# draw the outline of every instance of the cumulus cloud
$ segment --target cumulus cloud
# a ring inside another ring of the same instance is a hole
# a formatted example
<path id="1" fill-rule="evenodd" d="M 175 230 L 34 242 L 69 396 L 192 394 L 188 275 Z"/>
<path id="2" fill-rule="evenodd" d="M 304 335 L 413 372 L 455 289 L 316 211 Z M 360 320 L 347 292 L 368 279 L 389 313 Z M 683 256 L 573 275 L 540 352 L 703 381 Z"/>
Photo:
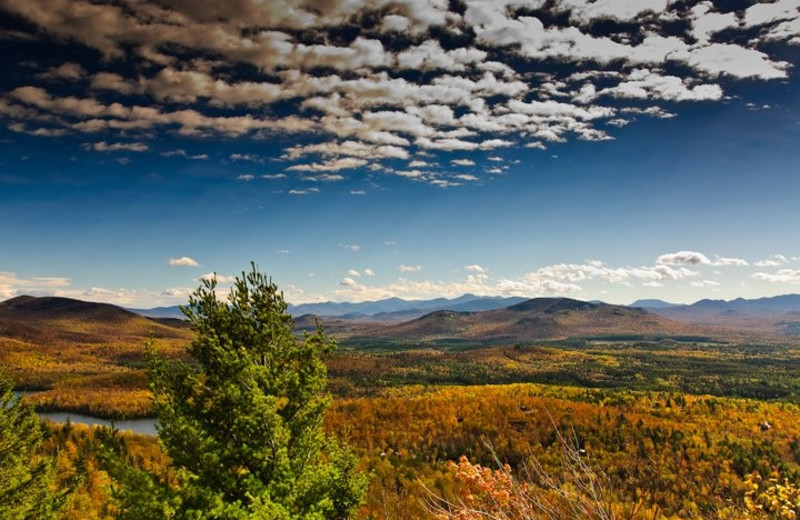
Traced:
<path id="1" fill-rule="evenodd" d="M 776 254 L 768 257 L 759 261 L 755 262 L 754 266 L 755 265 L 759 267 L 776 267 L 785 265 L 789 263 L 788 258 L 784 255 L 780 254 Z"/>
<path id="2" fill-rule="evenodd" d="M 190 257 L 186 256 L 176 257 L 170 258 L 168 262 L 170 266 L 185 267 L 196 267 L 200 265 L 196 260 Z"/>
<path id="3" fill-rule="evenodd" d="M 50 276 L 46 277 L 41 277 L 21 278 L 14 272 L 0 271 L 0 300 L 10 298 L 24 294 L 55 295 L 56 291 L 61 290 L 70 286 L 72 281 L 71 278 Z"/>
<path id="4" fill-rule="evenodd" d="M 10 130 L 47 139 L 72 134 L 103 136 L 88 148 L 96 151 L 148 152 L 161 132 L 202 139 L 232 137 L 256 141 L 290 133 L 302 134 L 301 144 L 286 144 L 281 158 L 286 171 L 321 173 L 370 167 L 382 171 L 412 172 L 448 163 L 465 166 L 493 150 L 522 146 L 543 149 L 549 144 L 572 140 L 601 141 L 613 139 L 620 126 L 636 123 L 636 114 L 662 118 L 674 117 L 683 103 L 712 103 L 724 100 L 728 83 L 745 79 L 768 81 L 787 79 L 791 64 L 780 59 L 784 46 L 800 44 L 800 18 L 796 0 L 757 3 L 736 12 L 718 10 L 711 1 L 694 2 L 691 6 L 665 0 L 524 2 L 467 0 L 458 4 L 442 0 L 402 2 L 265 2 L 258 0 L 227 2 L 96 2 L 88 0 L 0 0 L 2 13 L 23 20 L 32 29 L 27 37 L 47 44 L 68 42 L 96 50 L 105 59 L 68 62 L 29 74 L 11 74 L 18 80 L 0 95 L 0 116 Z M 448 177 L 432 170 L 421 175 L 400 175 L 441 187 L 462 185 L 474 179 Z M 271 158 L 238 151 L 228 160 L 264 163 Z M 453 46 L 447 34 L 460 36 L 461 45 Z M 200 159 L 207 155 L 166 155 Z M 124 72 L 113 63 L 131 63 Z M 420 159 L 422 152 L 442 157 Z M 375 21 L 357 27 L 355 20 Z M 670 102 L 670 112 L 659 106 Z M 409 161 L 404 169 L 395 162 Z"/>
<path id="5" fill-rule="evenodd" d="M 679 251 L 679 252 L 661 255 L 657 259 L 657 264 L 670 265 L 710 265 L 711 261 L 702 253 L 691 251 Z"/>

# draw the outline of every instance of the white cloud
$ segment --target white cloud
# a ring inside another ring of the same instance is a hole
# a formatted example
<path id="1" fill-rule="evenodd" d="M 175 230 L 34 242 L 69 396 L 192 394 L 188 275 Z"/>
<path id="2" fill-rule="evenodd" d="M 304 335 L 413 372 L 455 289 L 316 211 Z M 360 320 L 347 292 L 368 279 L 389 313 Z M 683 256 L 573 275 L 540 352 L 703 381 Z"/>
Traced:
<path id="1" fill-rule="evenodd" d="M 149 150 L 149 146 L 146 144 L 138 142 L 132 143 L 107 143 L 103 141 L 90 144 L 90 148 L 96 151 L 104 152 L 119 151 L 123 151 L 144 152 Z"/>
<path id="2" fill-rule="evenodd" d="M 237 176 L 237 180 L 247 181 L 251 181 L 255 179 L 255 175 L 251 174 L 241 174 Z"/>
<path id="3" fill-rule="evenodd" d="M 692 251 L 679 251 L 679 252 L 661 255 L 657 259 L 657 264 L 670 265 L 711 265 L 711 261 L 704 254 Z"/>
<path id="4" fill-rule="evenodd" d="M 776 254 L 768 257 L 768 258 L 755 262 L 754 265 L 761 267 L 776 267 L 788 264 L 789 262 L 786 256 L 780 254 Z"/>
<path id="5" fill-rule="evenodd" d="M 340 242 L 339 247 L 350 250 L 352 252 L 360 252 L 362 248 L 361 247 L 360 245 L 354 244 L 341 244 Z"/>
<path id="6" fill-rule="evenodd" d="M 70 286 L 72 279 L 64 277 L 41 277 L 21 278 L 14 272 L 0 271 L 0 300 L 10 298 L 24 294 L 54 295 L 56 291 Z"/>
<path id="7" fill-rule="evenodd" d="M 223 275 L 214 272 L 210 272 L 202 275 L 199 279 L 202 280 L 209 280 L 216 279 L 217 282 L 221 284 L 229 284 L 235 282 L 236 278 L 235 276 Z"/>
<path id="8" fill-rule="evenodd" d="M 190 257 L 186 256 L 181 256 L 183 257 L 178 257 L 170 258 L 168 262 L 170 266 L 187 267 L 196 267 L 200 265 L 196 260 Z"/>
<path id="9" fill-rule="evenodd" d="M 188 154 L 185 150 L 181 149 L 176 149 L 165 151 L 160 153 L 161 156 L 166 157 L 183 157 L 188 159 L 197 160 L 205 160 L 209 159 L 209 154 L 196 154 L 192 155 Z"/>
<path id="10" fill-rule="evenodd" d="M 455 159 L 450 161 L 452 165 L 463 166 L 474 166 L 475 164 L 474 160 L 468 159 Z"/>
<path id="11" fill-rule="evenodd" d="M 739 258 L 732 258 L 715 256 L 715 259 L 711 263 L 711 265 L 716 266 L 748 266 L 749 264 L 746 260 Z"/>
<path id="12" fill-rule="evenodd" d="M 614 129 L 637 121 L 625 113 L 667 118 L 680 111 L 679 103 L 723 101 L 728 82 L 746 79 L 774 80 L 787 78 L 791 63 L 780 61 L 785 45 L 800 44 L 800 15 L 796 0 L 756 3 L 742 10 L 722 12 L 707 0 L 684 6 L 665 0 L 466 1 L 459 13 L 445 0 L 397 2 L 331 1 L 321 7 L 313 2 L 241 0 L 233 2 L 94 2 L 86 0 L 0 0 L 4 10 L 31 27 L 29 39 L 77 42 L 100 53 L 103 59 L 85 63 L 64 63 L 35 75 L 48 88 L 70 82 L 69 94 L 30 84 L 15 87 L 0 95 L 0 114 L 11 131 L 47 138 L 79 133 L 103 135 L 107 140 L 86 146 L 97 151 L 147 152 L 149 140 L 163 132 L 198 138 L 237 137 L 264 140 L 276 134 L 302 133 L 304 138 L 284 151 L 288 171 L 332 172 L 369 166 L 375 171 L 397 169 L 392 160 L 410 161 L 405 172 L 413 172 L 451 158 L 415 159 L 422 152 L 488 151 L 517 146 L 545 149 L 545 143 L 610 140 Z M 403 176 L 444 188 L 473 180 L 428 174 Z M 376 23 L 343 42 L 335 34 L 366 18 Z M 475 34 L 475 41 L 454 49 L 437 34 Z M 262 71 L 267 79 L 239 79 L 230 72 L 242 68 Z M 265 163 L 265 156 L 234 152 L 228 160 Z M 124 76 L 110 65 L 123 57 L 131 63 Z M 285 100 L 298 100 L 299 110 L 286 116 Z M 535 73 L 543 61 L 560 64 L 547 73 Z M 165 156 L 207 159 L 207 154 L 194 155 L 164 152 Z M 666 25 L 678 22 L 688 30 L 680 35 Z M 596 23 L 613 20 L 598 37 Z M 551 17 L 536 16 L 537 9 L 549 10 Z M 670 101 L 670 113 L 656 105 Z"/>
<path id="13" fill-rule="evenodd" d="M 422 271 L 421 270 L 421 266 L 419 265 L 414 265 L 400 264 L 397 269 L 401 272 L 409 273 Z"/>
<path id="14" fill-rule="evenodd" d="M 755 279 L 770 282 L 781 283 L 800 284 L 800 270 L 786 269 L 782 269 L 774 273 L 757 272 L 751 276 Z"/>
<path id="15" fill-rule="evenodd" d="M 307 164 L 297 164 L 289 167 L 287 170 L 292 171 L 337 171 L 345 169 L 354 169 L 366 165 L 368 161 L 362 159 L 348 157 L 346 158 L 330 159 L 322 162 L 318 162 Z M 339 178 L 335 180 L 342 180 Z"/>
<path id="16" fill-rule="evenodd" d="M 700 281 L 694 281 L 690 282 L 690 286 L 700 288 L 716 287 L 720 285 L 720 283 L 716 281 L 710 280 L 704 280 Z"/>
<path id="17" fill-rule="evenodd" d="M 371 277 L 375 274 L 373 270 L 368 268 L 367 268 L 362 271 L 362 273 L 366 276 Z"/>
<path id="18" fill-rule="evenodd" d="M 289 196 L 290 195 L 306 195 L 319 193 L 321 191 L 317 188 L 313 187 L 309 188 L 301 189 L 292 189 L 288 191 Z"/>
<path id="19" fill-rule="evenodd" d="M 361 275 L 362 274 L 358 271 L 354 269 L 349 269 L 346 273 L 348 276 L 353 277 L 360 277 Z"/>
<path id="20" fill-rule="evenodd" d="M 229 154 L 229 159 L 235 161 L 241 161 L 252 162 L 262 164 L 266 161 L 261 157 L 253 154 L 241 153 L 235 153 L 230 155 Z"/>

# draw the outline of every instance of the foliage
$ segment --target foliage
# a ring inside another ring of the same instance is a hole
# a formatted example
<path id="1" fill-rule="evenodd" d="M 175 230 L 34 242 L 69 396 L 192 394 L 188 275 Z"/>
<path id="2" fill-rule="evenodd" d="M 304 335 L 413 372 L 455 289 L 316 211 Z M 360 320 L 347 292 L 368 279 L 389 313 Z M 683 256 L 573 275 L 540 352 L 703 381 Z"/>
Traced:
<path id="1" fill-rule="evenodd" d="M 453 501 L 436 496 L 432 499 L 430 509 L 438 520 L 610 520 L 616 518 L 611 504 L 604 494 L 605 483 L 601 475 L 596 472 L 584 461 L 582 450 L 570 444 L 559 434 L 564 455 L 562 471 L 549 473 L 537 462 L 524 468 L 528 480 L 517 479 L 508 464 L 498 464 L 499 468 L 494 470 L 471 463 L 467 457 L 462 456 L 458 463 L 449 462 L 449 470 L 455 475 L 457 496 Z"/>
<path id="2" fill-rule="evenodd" d="M 69 496 L 70 488 L 57 489 L 55 457 L 38 452 L 45 437 L 41 422 L 32 409 L 22 404 L 12 391 L 13 387 L 11 380 L 0 372 L 0 518 L 7 520 L 43 520 L 54 517 Z"/>
<path id="3" fill-rule="evenodd" d="M 796 520 L 800 511 L 800 486 L 792 483 L 787 478 L 781 479 L 776 475 L 764 481 L 760 474 L 755 472 L 748 479 L 746 483 L 751 489 L 746 492 L 745 503 L 749 516 L 753 518 L 759 518 L 779 520 Z"/>
<path id="4" fill-rule="evenodd" d="M 348 518 L 361 501 L 367 480 L 356 469 L 356 458 L 321 430 L 323 416 L 331 401 L 326 389 L 326 367 L 322 358 L 336 347 L 320 328 L 299 341 L 293 336 L 293 322 L 278 287 L 253 265 L 252 270 L 236 280 L 227 302 L 217 298 L 216 280 L 207 280 L 191 297 L 184 311 L 197 333 L 188 350 L 195 364 L 169 362 L 151 349 L 149 362 L 160 441 L 167 455 L 172 459 L 176 478 L 174 510 L 175 518 L 204 519 L 334 520 Z M 122 509 L 132 507 L 129 501 Z"/>

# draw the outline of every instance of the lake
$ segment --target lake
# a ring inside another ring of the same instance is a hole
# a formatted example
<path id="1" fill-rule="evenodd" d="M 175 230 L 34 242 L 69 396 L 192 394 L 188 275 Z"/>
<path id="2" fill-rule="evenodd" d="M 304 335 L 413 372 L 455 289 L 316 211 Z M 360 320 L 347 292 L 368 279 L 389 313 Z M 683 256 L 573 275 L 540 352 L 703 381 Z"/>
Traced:
<path id="1" fill-rule="evenodd" d="M 73 424 L 82 424 L 90 426 L 97 426 L 101 425 L 111 427 L 112 421 L 104 419 L 71 412 L 41 412 L 37 414 L 43 419 L 62 424 L 68 420 Z M 114 426 L 120 430 L 130 431 L 134 433 L 149 435 L 156 435 L 157 433 L 155 426 L 156 421 L 152 418 L 145 418 L 143 419 L 133 419 L 113 421 Z"/>

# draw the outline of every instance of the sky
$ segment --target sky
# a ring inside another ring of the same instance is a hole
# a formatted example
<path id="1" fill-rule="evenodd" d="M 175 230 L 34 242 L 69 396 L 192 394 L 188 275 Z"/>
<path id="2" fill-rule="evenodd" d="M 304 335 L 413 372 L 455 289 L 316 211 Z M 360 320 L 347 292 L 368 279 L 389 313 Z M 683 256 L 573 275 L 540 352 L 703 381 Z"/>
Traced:
<path id="1" fill-rule="evenodd" d="M 800 292 L 800 1 L 583 0 L 229 0 L 0 0 L 0 300 L 24 294 L 62 296 L 142 308 L 183 303 L 203 279 L 215 274 L 222 292 L 252 262 L 271 275 L 291 303 L 456 297 L 465 294 L 536 297 L 560 296 L 625 304 L 644 297 L 688 303 L 701 299 L 750 298 Z"/>

